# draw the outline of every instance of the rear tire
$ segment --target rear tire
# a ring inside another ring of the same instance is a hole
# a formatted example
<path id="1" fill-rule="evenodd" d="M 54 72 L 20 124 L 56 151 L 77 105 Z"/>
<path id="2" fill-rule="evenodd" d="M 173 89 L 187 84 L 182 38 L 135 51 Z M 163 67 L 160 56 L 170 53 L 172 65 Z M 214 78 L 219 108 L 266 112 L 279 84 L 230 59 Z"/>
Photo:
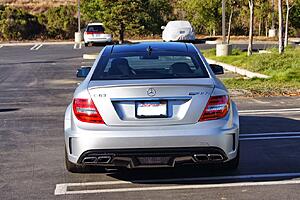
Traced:
<path id="1" fill-rule="evenodd" d="M 84 43 L 85 47 L 88 47 L 89 45 L 89 43 Z"/>
<path id="2" fill-rule="evenodd" d="M 237 155 L 237 156 L 233 159 L 225 163 L 224 162 L 223 168 L 225 168 L 227 170 L 234 170 L 238 169 L 240 157 L 240 149 L 238 146 Z"/>
<path id="3" fill-rule="evenodd" d="M 65 164 L 66 168 L 69 172 L 76 173 L 81 173 L 85 171 L 86 169 L 85 170 L 84 166 L 75 164 L 76 163 L 73 163 L 68 160 L 68 156 L 66 150 L 65 151 Z"/>

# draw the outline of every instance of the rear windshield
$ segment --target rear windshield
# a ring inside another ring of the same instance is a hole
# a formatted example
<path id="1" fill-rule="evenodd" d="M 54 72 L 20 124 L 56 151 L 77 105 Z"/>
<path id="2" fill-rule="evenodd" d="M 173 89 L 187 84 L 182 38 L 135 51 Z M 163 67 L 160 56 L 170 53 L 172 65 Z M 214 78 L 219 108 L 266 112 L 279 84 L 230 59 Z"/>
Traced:
<path id="1" fill-rule="evenodd" d="M 104 32 L 105 30 L 103 26 L 99 25 L 91 25 L 87 27 L 87 32 Z"/>
<path id="2" fill-rule="evenodd" d="M 140 79 L 157 79 L 190 78 L 207 78 L 209 77 L 205 67 L 200 59 L 198 60 L 188 55 L 150 55 L 136 56 L 138 55 L 124 56 L 119 55 L 100 60 L 92 77 L 92 80 L 117 80 Z"/>

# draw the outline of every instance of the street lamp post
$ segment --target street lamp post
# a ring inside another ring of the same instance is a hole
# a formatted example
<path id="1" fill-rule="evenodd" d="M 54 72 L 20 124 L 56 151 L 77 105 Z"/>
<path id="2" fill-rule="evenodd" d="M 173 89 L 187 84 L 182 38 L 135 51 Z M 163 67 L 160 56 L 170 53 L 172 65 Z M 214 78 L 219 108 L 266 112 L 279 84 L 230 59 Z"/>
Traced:
<path id="1" fill-rule="evenodd" d="M 78 13 L 77 11 L 78 18 L 78 32 L 81 32 L 80 19 L 81 21 L 80 16 L 80 0 L 77 0 L 78 6 Z"/>
<path id="2" fill-rule="evenodd" d="M 226 33 L 225 22 L 226 24 L 225 19 L 225 0 L 222 0 L 222 35 L 224 45 L 226 42 Z"/>

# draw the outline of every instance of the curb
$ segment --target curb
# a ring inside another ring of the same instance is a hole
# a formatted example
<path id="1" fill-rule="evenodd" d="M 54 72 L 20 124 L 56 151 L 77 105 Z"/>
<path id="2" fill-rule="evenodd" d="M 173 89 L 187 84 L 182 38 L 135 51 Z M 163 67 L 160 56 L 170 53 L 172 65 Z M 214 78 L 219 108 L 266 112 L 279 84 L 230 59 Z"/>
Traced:
<path id="1" fill-rule="evenodd" d="M 270 78 L 270 76 L 265 75 L 253 72 L 243 69 L 239 68 L 235 66 L 224 63 L 209 59 L 205 59 L 209 62 L 208 63 L 212 64 L 216 64 L 221 66 L 225 69 L 232 72 L 237 73 L 241 75 L 246 76 L 249 78 L 255 78 L 253 77 L 262 78 Z"/>
<path id="2" fill-rule="evenodd" d="M 88 60 L 95 60 L 97 58 L 98 54 L 83 54 L 83 59 Z"/>

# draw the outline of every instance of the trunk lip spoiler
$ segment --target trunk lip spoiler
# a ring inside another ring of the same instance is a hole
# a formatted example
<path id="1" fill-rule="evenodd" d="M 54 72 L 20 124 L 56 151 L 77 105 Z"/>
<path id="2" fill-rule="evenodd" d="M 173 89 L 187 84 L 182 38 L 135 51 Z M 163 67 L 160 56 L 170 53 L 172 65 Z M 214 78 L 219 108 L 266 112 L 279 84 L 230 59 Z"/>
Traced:
<path id="1" fill-rule="evenodd" d="M 169 100 L 188 100 L 192 99 L 192 96 L 180 96 L 176 97 L 175 96 L 171 97 L 149 97 L 133 98 L 135 97 L 129 98 L 111 98 L 111 101 L 117 102 L 128 101 L 152 101 Z"/>
<path id="2" fill-rule="evenodd" d="M 89 84 L 88 89 L 90 90 L 100 88 L 106 88 L 123 87 L 127 87 L 134 86 L 141 87 L 146 86 L 150 87 L 161 86 L 202 86 L 210 88 L 214 88 L 216 86 L 213 83 L 209 84 L 193 84 L 189 83 L 185 84 L 181 84 L 175 83 L 176 84 L 168 83 L 157 83 L 152 84 L 124 84 L 112 85 L 108 85 L 90 86 Z"/>

